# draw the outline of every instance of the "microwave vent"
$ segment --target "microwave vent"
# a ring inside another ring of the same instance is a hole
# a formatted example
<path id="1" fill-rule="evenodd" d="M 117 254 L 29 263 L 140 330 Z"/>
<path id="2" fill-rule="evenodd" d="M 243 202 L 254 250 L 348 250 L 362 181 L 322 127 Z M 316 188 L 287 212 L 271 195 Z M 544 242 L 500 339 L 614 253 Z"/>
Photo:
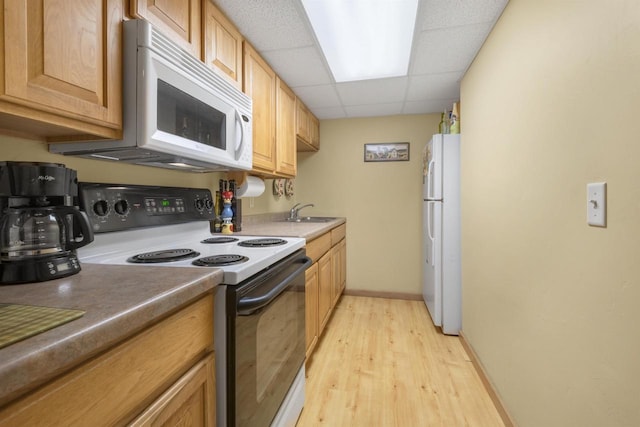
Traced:
<path id="1" fill-rule="evenodd" d="M 225 96 L 235 105 L 241 105 L 246 111 L 251 112 L 252 108 L 252 101 L 247 95 L 239 91 L 232 85 L 204 64 L 156 29 L 150 25 L 151 30 L 150 45 L 151 49 L 164 57 L 175 65 L 180 67 L 190 75 L 198 78 L 199 82 L 211 88 Z"/>

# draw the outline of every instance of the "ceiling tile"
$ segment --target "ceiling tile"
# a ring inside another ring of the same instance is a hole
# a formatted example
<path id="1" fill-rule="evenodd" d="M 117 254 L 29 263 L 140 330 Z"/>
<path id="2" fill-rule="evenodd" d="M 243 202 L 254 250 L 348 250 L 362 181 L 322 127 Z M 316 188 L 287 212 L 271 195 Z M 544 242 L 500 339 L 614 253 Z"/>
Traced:
<path id="1" fill-rule="evenodd" d="M 304 103 L 307 107 L 311 109 L 329 107 L 341 106 L 340 100 L 333 85 L 321 85 L 317 86 L 312 86 L 296 87 L 295 91 L 297 95 Z"/>
<path id="2" fill-rule="evenodd" d="M 314 115 L 320 120 L 329 119 L 346 118 L 347 116 L 344 108 L 340 106 L 341 107 L 326 107 L 314 108 L 313 111 Z"/>
<path id="3" fill-rule="evenodd" d="M 401 77 L 399 78 L 378 79 L 341 83 L 336 85 L 339 96 L 345 106 L 381 103 L 401 102 L 404 99 L 408 77 Z"/>
<path id="4" fill-rule="evenodd" d="M 403 102 L 397 102 L 395 103 L 386 103 L 384 104 L 380 103 L 364 105 L 350 106 L 345 107 L 348 117 L 369 117 L 378 116 L 397 115 L 402 113 Z"/>
<path id="5" fill-rule="evenodd" d="M 308 46 L 314 45 L 315 40 L 299 0 L 271 0 L 267 1 L 259 0 L 215 0 L 214 2 L 240 30 L 246 39 L 260 52 L 269 50 Z"/>
<path id="6" fill-rule="evenodd" d="M 264 59 L 273 67 L 276 72 L 290 87 L 319 85 L 332 83 L 332 80 L 323 60 L 318 51 L 313 47 L 276 50 L 267 51 L 263 53 Z"/>
<path id="7" fill-rule="evenodd" d="M 508 1 L 509 0 L 422 0 L 419 5 L 417 23 L 417 31 L 422 31 L 450 27 L 481 23 L 494 22 L 498 18 Z"/>
<path id="8" fill-rule="evenodd" d="M 409 81 L 406 99 L 410 101 L 417 101 L 427 99 L 449 99 L 459 96 L 460 90 L 460 84 L 463 74 L 462 72 L 452 72 L 454 73 L 432 74 L 428 75 L 410 76 Z"/>
<path id="9" fill-rule="evenodd" d="M 414 53 L 410 67 L 411 74 L 421 74 L 442 73 L 456 71 L 466 71 L 485 39 L 491 28 L 492 24 L 485 23 L 465 26 L 421 32 L 414 41 Z"/>

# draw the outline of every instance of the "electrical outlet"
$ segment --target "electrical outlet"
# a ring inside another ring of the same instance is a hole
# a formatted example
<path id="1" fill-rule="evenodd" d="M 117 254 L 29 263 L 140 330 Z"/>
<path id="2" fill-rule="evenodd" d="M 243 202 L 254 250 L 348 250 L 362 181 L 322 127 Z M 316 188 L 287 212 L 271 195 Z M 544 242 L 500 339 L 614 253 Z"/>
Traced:
<path id="1" fill-rule="evenodd" d="M 606 227 L 606 182 L 601 182 L 599 183 L 591 183 L 587 184 L 587 223 L 593 226 Z"/>

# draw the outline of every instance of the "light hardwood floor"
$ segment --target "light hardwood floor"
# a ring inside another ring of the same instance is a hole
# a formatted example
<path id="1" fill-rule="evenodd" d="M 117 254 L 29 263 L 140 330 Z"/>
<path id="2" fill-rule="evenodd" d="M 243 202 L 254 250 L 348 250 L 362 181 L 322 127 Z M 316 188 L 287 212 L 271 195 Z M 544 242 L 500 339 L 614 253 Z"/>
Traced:
<path id="1" fill-rule="evenodd" d="M 296 427 L 329 426 L 333 427 L 352 426 L 440 426 L 444 427 L 463 426 L 491 427 L 504 425 L 470 360 L 457 337 L 445 336 L 434 327 L 423 302 L 354 296 L 342 296 L 308 367 L 305 406 Z"/>

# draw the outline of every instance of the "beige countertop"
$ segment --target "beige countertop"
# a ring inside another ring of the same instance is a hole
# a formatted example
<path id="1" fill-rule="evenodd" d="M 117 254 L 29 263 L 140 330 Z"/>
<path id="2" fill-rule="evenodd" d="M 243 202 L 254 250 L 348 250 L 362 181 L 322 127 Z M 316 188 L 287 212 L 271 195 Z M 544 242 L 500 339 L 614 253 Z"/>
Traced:
<path id="1" fill-rule="evenodd" d="M 82 264 L 82 272 L 69 277 L 40 283 L 0 286 L 0 303 L 6 303 L 82 310 L 86 312 L 82 317 L 0 349 L 0 406 L 72 368 L 82 362 L 102 352 L 165 317 L 187 303 L 210 291 L 222 281 L 223 274 L 221 269 L 182 268 L 138 266 L 121 266 Z"/>
<path id="2" fill-rule="evenodd" d="M 269 221 L 260 220 L 252 221 L 250 216 L 246 221 L 243 217 L 242 232 L 236 234 L 247 235 L 274 236 L 282 236 L 303 237 L 308 242 L 314 239 L 336 227 L 346 222 L 346 218 L 342 217 L 336 217 L 336 219 L 331 221 L 318 223 L 308 223 L 302 222 L 300 223 L 284 221 L 284 217 L 281 213 L 282 220 L 276 217 Z"/>

